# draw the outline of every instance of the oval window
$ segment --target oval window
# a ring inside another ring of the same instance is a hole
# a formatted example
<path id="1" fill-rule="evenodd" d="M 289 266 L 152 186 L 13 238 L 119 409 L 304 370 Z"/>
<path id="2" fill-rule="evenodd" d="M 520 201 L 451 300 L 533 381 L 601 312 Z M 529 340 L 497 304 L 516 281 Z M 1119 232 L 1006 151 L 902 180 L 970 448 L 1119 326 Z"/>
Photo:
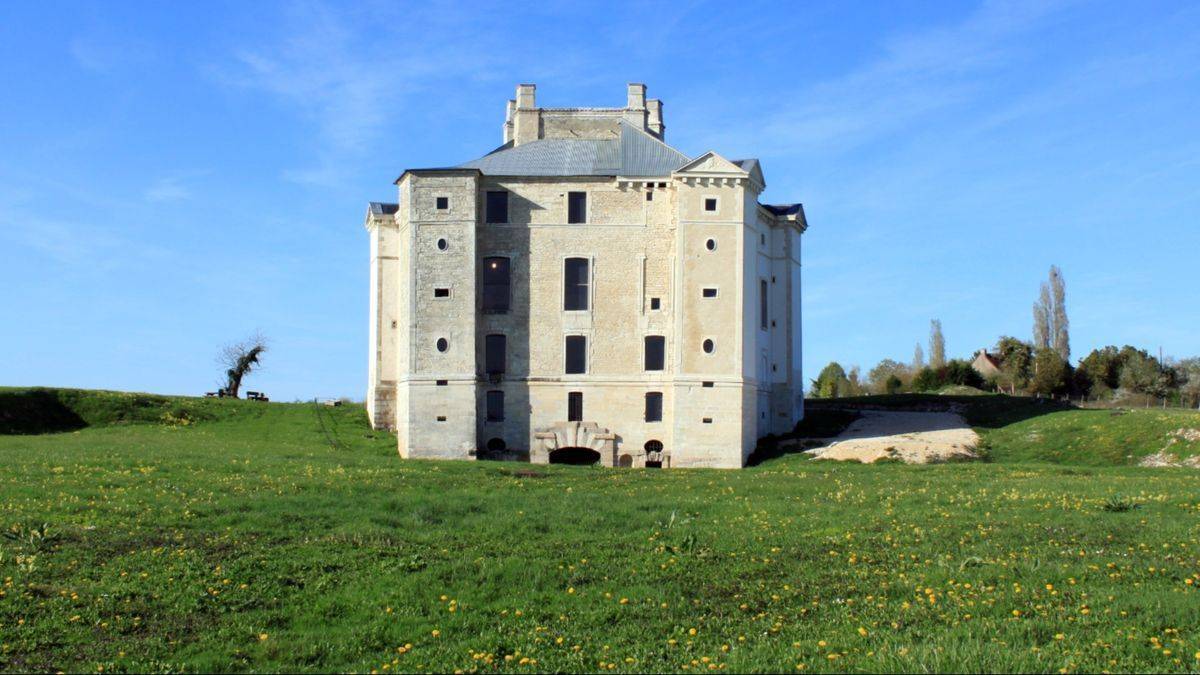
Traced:
<path id="1" fill-rule="evenodd" d="M 443 352 L 447 351 L 448 347 L 448 342 L 446 338 L 438 338 L 436 345 L 438 352 Z"/>
<path id="2" fill-rule="evenodd" d="M 710 354 L 714 352 L 715 346 L 713 340 L 709 339 L 705 339 L 703 343 L 703 348 L 704 352 Z"/>
<path id="3" fill-rule="evenodd" d="M 706 241 L 705 247 L 709 251 L 715 251 L 717 244 L 715 240 L 711 238 Z"/>
<path id="4" fill-rule="evenodd" d="M 448 241 L 444 238 L 439 238 L 436 245 L 439 250 L 443 251 L 447 250 L 448 246 Z"/>

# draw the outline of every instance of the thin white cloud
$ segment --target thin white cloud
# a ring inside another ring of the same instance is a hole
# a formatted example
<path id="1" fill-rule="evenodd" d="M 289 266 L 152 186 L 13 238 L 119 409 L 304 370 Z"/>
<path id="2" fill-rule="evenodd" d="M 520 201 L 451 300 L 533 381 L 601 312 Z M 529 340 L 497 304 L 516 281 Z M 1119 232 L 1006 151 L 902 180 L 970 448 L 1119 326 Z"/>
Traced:
<path id="1" fill-rule="evenodd" d="M 191 190 L 182 184 L 178 177 L 165 177 L 159 179 L 149 188 L 145 191 L 144 196 L 147 201 L 155 203 L 172 202 L 189 199 L 192 195 Z"/>

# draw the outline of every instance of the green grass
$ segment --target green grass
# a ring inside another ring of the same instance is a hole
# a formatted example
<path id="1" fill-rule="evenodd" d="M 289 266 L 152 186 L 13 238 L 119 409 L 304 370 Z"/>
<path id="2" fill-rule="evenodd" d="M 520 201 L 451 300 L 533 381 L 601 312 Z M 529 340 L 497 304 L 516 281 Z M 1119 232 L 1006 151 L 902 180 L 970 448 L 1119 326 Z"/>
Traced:
<path id="1" fill-rule="evenodd" d="M 1176 436 L 1180 430 L 1200 430 L 1200 412 L 1187 410 L 1134 409 L 1126 410 L 1077 409 L 1051 401 L 994 394 L 953 396 L 926 394 L 868 396 L 812 402 L 808 407 L 820 414 L 824 407 L 898 409 L 959 410 L 980 435 L 991 460 L 1003 462 L 1042 462 L 1087 466 L 1134 465 L 1147 456 L 1165 450 L 1181 459 L 1200 454 L 1200 443 Z"/>
<path id="2" fill-rule="evenodd" d="M 1014 463 L 995 445 L 996 463 L 923 466 L 838 464 L 785 456 L 744 471 L 636 470 L 399 460 L 391 436 L 368 430 L 362 408 L 203 400 L 206 419 L 185 426 L 155 417 L 52 434 L 0 436 L 0 524 L 13 536 L 0 540 L 0 666 L 3 670 L 136 671 L 386 670 L 621 671 L 915 671 L 1196 671 L 1200 660 L 1200 483 L 1194 470 Z"/>

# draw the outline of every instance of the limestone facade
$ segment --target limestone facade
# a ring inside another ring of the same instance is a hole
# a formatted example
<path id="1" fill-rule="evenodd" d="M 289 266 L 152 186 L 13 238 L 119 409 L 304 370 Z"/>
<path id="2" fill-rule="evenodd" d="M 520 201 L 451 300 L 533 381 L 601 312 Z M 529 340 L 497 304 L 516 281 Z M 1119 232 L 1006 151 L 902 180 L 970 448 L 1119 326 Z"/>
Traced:
<path id="1" fill-rule="evenodd" d="M 470 459 L 515 453 L 536 462 L 594 460 L 609 466 L 741 467 L 761 436 L 789 431 L 802 417 L 800 238 L 807 226 L 801 205 L 759 205 L 765 182 L 757 160 L 730 161 L 713 152 L 692 159 L 665 145 L 661 102 L 645 100 L 645 86 L 629 85 L 625 108 L 538 109 L 532 85 L 521 85 L 507 108 L 503 147 L 454 169 L 407 169 L 399 179 L 396 204 L 371 203 L 366 220 L 371 252 L 370 350 L 367 407 L 374 427 L 395 429 L 403 458 Z"/>

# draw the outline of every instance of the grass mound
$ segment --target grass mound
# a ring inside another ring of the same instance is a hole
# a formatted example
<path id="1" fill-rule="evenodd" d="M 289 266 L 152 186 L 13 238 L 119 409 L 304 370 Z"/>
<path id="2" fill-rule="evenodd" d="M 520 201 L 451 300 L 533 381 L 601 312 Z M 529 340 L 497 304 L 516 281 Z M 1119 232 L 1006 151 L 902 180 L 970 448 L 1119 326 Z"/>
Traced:
<path id="1" fill-rule="evenodd" d="M 51 433 L 73 431 L 87 427 L 100 427 L 128 424 L 149 424 L 188 425 L 198 422 L 226 419 L 261 411 L 262 403 L 242 400 L 168 396 L 126 392 L 38 387 L 34 388 L 0 388 L 0 435 Z"/>

